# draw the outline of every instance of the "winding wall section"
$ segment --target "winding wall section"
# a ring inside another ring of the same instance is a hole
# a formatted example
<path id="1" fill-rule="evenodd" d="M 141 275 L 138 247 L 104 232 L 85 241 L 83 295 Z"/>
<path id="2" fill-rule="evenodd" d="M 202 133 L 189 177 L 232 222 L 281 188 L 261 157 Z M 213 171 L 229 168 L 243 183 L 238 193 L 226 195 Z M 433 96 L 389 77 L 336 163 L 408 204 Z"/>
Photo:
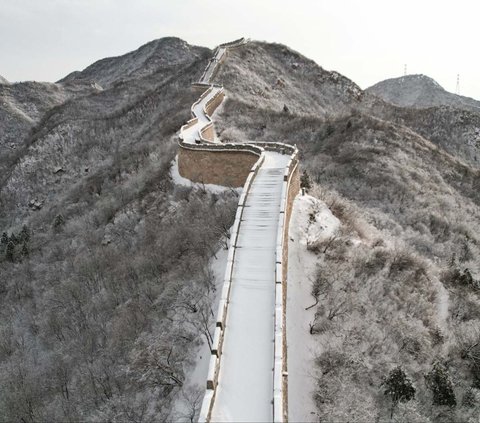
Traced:
<path id="1" fill-rule="evenodd" d="M 278 143 L 223 144 L 216 139 L 211 117 L 224 98 L 222 86 L 211 85 L 210 81 L 229 50 L 243 45 L 246 41 L 241 39 L 218 47 L 196 87 L 202 87 L 206 90 L 191 107 L 192 119 L 181 128 L 179 146 L 179 173 L 195 182 L 211 183 L 234 187 L 243 186 L 231 235 L 226 272 L 217 317 L 205 394 L 200 412 L 199 421 L 275 421 L 282 422 L 287 420 L 287 391 L 285 314 L 288 226 L 293 200 L 299 189 L 298 152 L 294 146 Z"/>

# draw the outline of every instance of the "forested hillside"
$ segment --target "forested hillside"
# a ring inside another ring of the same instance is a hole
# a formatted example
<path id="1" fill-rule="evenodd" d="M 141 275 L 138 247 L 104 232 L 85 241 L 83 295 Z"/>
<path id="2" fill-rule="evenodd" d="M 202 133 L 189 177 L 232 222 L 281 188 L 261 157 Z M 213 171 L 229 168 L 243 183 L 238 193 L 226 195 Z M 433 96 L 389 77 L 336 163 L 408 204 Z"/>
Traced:
<path id="1" fill-rule="evenodd" d="M 172 37 L 154 41 L 121 57 L 104 59 L 55 83 L 0 84 L 0 380 L 0 416 L 7 421 L 164 421 L 173 419 L 172 404 L 189 393 L 182 390 L 199 344 L 211 340 L 209 331 L 216 288 L 209 262 L 219 249 L 224 248 L 238 201 L 237 192 L 228 189 L 217 195 L 201 187 L 189 188 L 175 184 L 169 172 L 176 153 L 175 133 L 190 116 L 190 107 L 198 95 L 188 85 L 200 77 L 212 52 Z M 293 239 L 305 261 L 314 261 L 314 271 L 307 276 L 310 298 L 301 311 L 314 314 L 301 329 L 317 348 L 295 359 L 309 362 L 315 380 L 313 396 L 316 410 L 311 419 L 324 422 L 353 421 L 476 421 L 480 412 L 480 171 L 477 164 L 480 113 L 435 96 L 435 104 L 411 107 L 363 90 L 343 75 L 326 70 L 283 45 L 254 42 L 229 52 L 215 79 L 226 88 L 227 97 L 214 121 L 221 141 L 272 141 L 298 144 L 304 175 L 301 181 L 320 207 L 303 216 L 305 227 L 322 227 L 320 208 L 331 211 L 339 221 L 337 230 L 326 238 L 300 235 Z M 190 420 L 198 410 L 198 395 L 192 399 Z"/>
<path id="2" fill-rule="evenodd" d="M 478 358 L 480 335 L 480 254 L 478 232 L 480 225 L 480 173 L 469 150 L 455 136 L 455 128 L 441 132 L 459 115 L 469 113 L 470 121 L 480 119 L 476 113 L 444 108 L 416 111 L 391 105 L 359 89 L 355 84 L 333 72 L 327 72 L 285 46 L 253 43 L 231 56 L 218 75 L 229 92 L 228 99 L 217 121 L 220 135 L 229 140 L 261 140 L 296 143 L 302 153 L 302 163 L 309 177 L 304 177 L 304 185 L 311 185 L 310 192 L 325 203 L 341 223 L 340 229 L 326 240 L 309 239 L 303 257 L 315 255 L 317 270 L 311 277 L 311 302 L 316 308 L 314 319 L 303 329 L 317 340 L 317 355 L 310 358 L 317 381 L 315 396 L 319 421 L 389 421 L 392 413 L 395 421 L 474 421 L 480 409 L 480 362 Z M 245 85 L 238 81 L 254 81 L 254 88 L 244 96 Z M 407 392 L 404 396 L 394 396 L 395 383 Z M 316 224 L 314 211 L 306 224 Z M 463 130 L 469 126 L 458 123 L 456 129 Z"/>
<path id="3" fill-rule="evenodd" d="M 170 38 L 151 43 L 134 54 L 102 61 L 62 83 L 52 84 L 14 84 L 0 87 L 4 107 L 0 145 L 13 142 L 15 148 L 1 149 L 0 208 L 0 357 L 0 415 L 4 421 L 160 421 L 170 419 L 171 403 L 180 393 L 197 345 L 208 337 L 208 323 L 212 319 L 211 306 L 215 286 L 209 264 L 212 255 L 223 246 L 235 212 L 237 194 L 229 191 L 220 194 L 174 185 L 168 172 L 177 150 L 173 135 L 189 116 L 189 109 L 196 96 L 188 85 L 201 74 L 211 51 L 191 46 L 180 40 Z"/>

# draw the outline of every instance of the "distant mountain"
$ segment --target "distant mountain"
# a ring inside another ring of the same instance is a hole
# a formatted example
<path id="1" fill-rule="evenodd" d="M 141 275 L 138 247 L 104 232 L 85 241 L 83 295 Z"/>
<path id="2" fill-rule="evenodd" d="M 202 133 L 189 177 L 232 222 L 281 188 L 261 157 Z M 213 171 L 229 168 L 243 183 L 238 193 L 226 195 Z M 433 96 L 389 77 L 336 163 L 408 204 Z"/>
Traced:
<path id="1" fill-rule="evenodd" d="M 177 65 L 185 65 L 186 62 L 191 62 L 200 56 L 199 50 L 178 38 L 172 37 L 166 37 L 149 42 L 138 49 L 121 56 L 102 59 L 92 64 L 82 71 L 77 71 L 73 72 L 58 82 L 71 82 L 75 80 L 90 80 L 94 81 L 104 88 L 109 86 L 121 80 L 133 79 L 139 77 L 146 76 L 165 68 L 172 68 Z"/>
<path id="2" fill-rule="evenodd" d="M 218 82 L 224 84 L 229 93 L 229 100 L 222 109 L 227 114 L 224 138 L 234 140 L 237 136 L 233 128 L 232 122 L 252 112 L 258 114 L 259 124 L 248 125 L 251 139 L 267 136 L 270 126 L 262 110 L 276 111 L 286 116 L 285 126 L 292 127 L 291 116 L 309 116 L 315 119 L 327 120 L 336 117 L 350 114 L 353 110 L 407 127 L 434 143 L 453 155 L 477 166 L 480 157 L 480 113 L 474 107 L 460 106 L 447 106 L 440 104 L 421 109 L 410 106 L 401 107 L 373 92 L 373 88 L 363 91 L 351 80 L 335 71 L 329 71 L 285 45 L 252 42 L 243 48 L 232 51 L 225 63 L 220 69 L 216 77 Z M 446 92 L 432 79 L 425 77 L 411 77 L 427 92 L 438 92 L 438 100 L 441 92 L 454 97 L 463 98 Z M 296 140 L 297 133 L 293 132 L 290 136 L 290 142 L 301 142 L 304 138 Z M 221 120 L 217 126 L 218 131 L 223 131 Z M 413 86 L 413 82 L 407 84 L 408 76 L 403 86 Z M 263 60 L 255 60 L 259 56 Z"/>
<path id="3" fill-rule="evenodd" d="M 480 102 L 473 99 L 453 94 L 446 91 L 433 79 L 423 75 L 411 75 L 380 82 L 366 90 L 367 94 L 386 103 L 374 103 L 375 114 L 383 119 L 394 121 L 399 124 L 404 125 L 443 148 L 450 153 L 468 162 L 477 166 L 480 159 Z"/>
<path id="4" fill-rule="evenodd" d="M 5 85 L 9 84 L 9 81 L 0 75 L 0 84 L 4 84 Z"/>
<path id="5" fill-rule="evenodd" d="M 375 95 L 390 103 L 400 106 L 405 107 L 426 108 L 436 106 L 448 106 L 480 112 L 480 102 L 471 98 L 458 95 L 448 92 L 433 79 L 424 75 L 419 74 L 417 75 L 409 75 L 397 78 L 388 79 L 380 82 L 367 89 L 366 91 Z"/>

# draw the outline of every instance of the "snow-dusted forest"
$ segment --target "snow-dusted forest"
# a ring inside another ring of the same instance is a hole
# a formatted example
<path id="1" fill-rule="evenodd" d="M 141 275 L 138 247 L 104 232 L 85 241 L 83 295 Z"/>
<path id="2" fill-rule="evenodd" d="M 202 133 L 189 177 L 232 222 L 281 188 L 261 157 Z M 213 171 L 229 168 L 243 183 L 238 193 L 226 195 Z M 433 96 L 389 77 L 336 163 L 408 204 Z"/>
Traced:
<path id="1" fill-rule="evenodd" d="M 238 190 L 214 188 L 181 180 L 175 165 L 177 131 L 190 116 L 190 107 L 198 95 L 188 86 L 199 79 L 212 53 L 209 49 L 191 46 L 175 37 L 153 41 L 124 56 L 102 60 L 55 83 L 8 83 L 0 79 L 0 414 L 5 421 L 196 421 L 202 399 L 208 350 L 229 234 L 239 197 Z M 422 84 L 424 103 L 414 100 L 420 78 L 403 77 L 402 90 L 388 81 L 365 91 L 337 72 L 330 72 L 284 45 L 252 42 L 230 53 L 213 80 L 224 85 L 226 99 L 214 119 L 220 142 L 272 141 L 298 145 L 306 193 L 296 198 L 290 227 L 287 308 L 289 415 L 290 421 L 476 422 L 480 411 L 480 193 L 480 173 L 477 162 L 480 118 L 474 103 L 446 95 L 433 83 Z"/>

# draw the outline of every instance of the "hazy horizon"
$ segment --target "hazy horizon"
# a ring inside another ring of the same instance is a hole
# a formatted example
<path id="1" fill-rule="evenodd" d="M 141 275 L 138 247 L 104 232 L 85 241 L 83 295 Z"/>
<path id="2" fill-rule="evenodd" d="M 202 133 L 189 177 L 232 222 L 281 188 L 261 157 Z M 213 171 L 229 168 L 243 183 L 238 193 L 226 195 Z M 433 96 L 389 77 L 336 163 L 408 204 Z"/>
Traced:
<path id="1" fill-rule="evenodd" d="M 41 2 L 30 0 L 4 0 L 0 9 L 0 74 L 11 82 L 27 80 L 56 81 L 73 71 L 83 69 L 99 59 L 125 54 L 154 39 L 170 36 L 177 36 L 192 44 L 213 48 L 220 43 L 244 36 L 257 40 L 282 43 L 310 58 L 326 69 L 338 71 L 358 84 L 364 89 L 382 80 L 402 76 L 407 64 L 407 74 L 424 74 L 434 79 L 448 91 L 455 92 L 457 77 L 460 73 L 460 94 L 480 99 L 480 88 L 477 77 L 480 60 L 474 53 L 475 21 L 479 7 L 464 0 L 460 0 L 453 6 L 426 1 L 421 3 L 410 0 L 400 3 L 387 4 L 379 0 L 368 0 L 360 4 L 352 0 L 337 2 L 300 0 L 293 2 L 267 0 L 260 3 L 251 1 L 218 3 L 213 0 L 184 0 L 181 4 L 164 1 L 140 0 L 134 4 L 125 0 L 45 0 Z"/>

